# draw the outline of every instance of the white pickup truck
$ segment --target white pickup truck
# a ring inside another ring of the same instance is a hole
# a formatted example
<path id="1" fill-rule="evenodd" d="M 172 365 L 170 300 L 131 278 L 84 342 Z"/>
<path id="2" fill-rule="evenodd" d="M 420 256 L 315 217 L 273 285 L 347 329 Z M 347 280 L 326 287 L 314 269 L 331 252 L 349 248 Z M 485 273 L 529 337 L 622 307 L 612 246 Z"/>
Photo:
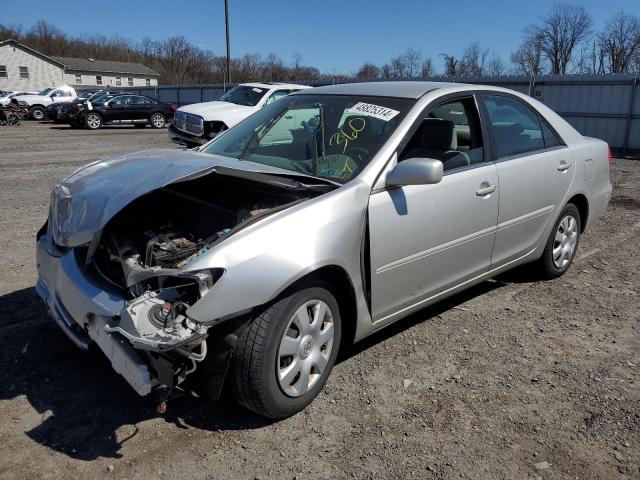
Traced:
<path id="1" fill-rule="evenodd" d="M 199 146 L 209 141 L 219 133 L 230 128 L 262 108 L 295 91 L 312 87 L 302 85 L 278 83 L 246 83 L 235 86 L 215 101 L 186 105 L 177 110 L 172 124 L 168 129 L 171 140 L 175 143 L 189 147 Z"/>
<path id="2" fill-rule="evenodd" d="M 45 89 L 34 95 L 22 95 L 14 97 L 16 100 L 26 102 L 29 107 L 30 117 L 35 120 L 42 120 L 45 118 L 46 108 L 50 103 L 69 102 L 73 100 L 77 97 L 75 89 L 67 85 L 65 85 L 58 87 L 50 87 Z"/>

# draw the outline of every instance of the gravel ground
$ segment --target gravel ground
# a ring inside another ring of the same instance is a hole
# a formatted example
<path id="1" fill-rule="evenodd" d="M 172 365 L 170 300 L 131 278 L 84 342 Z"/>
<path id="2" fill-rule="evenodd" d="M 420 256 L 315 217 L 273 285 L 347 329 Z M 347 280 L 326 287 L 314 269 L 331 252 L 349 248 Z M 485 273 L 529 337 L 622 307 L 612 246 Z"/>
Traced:
<path id="1" fill-rule="evenodd" d="M 95 132 L 31 123 L 17 128 L 0 127 L 0 246 L 0 463 L 0 478 L 193 478 L 420 478 L 519 478 L 640 478 L 640 165 L 640 161 L 616 160 L 612 172 L 614 195 L 607 213 L 583 236 L 576 261 L 566 275 L 554 281 L 530 284 L 522 273 L 509 274 L 410 317 L 352 348 L 334 369 L 325 390 L 309 408 L 291 419 L 271 424 L 227 401 L 214 405 L 190 396 L 172 402 L 165 417 L 158 417 L 110 367 L 103 356 L 79 352 L 50 321 L 35 292 L 34 236 L 46 217 L 50 187 L 77 165 L 114 153 L 161 146 L 172 148 L 165 130 L 110 128 Z"/>

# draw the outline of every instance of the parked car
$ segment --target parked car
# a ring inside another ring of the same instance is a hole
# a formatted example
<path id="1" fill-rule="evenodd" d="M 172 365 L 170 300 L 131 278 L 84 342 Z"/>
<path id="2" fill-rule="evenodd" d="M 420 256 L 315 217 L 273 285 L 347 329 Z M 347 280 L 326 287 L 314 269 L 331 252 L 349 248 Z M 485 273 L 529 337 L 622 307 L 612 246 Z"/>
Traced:
<path id="1" fill-rule="evenodd" d="M 95 342 L 139 395 L 154 393 L 161 402 L 192 372 L 199 372 L 201 393 L 216 398 L 227 372 L 237 398 L 244 406 L 266 417 L 280 418 L 295 414 L 311 402 L 323 388 L 339 350 L 418 310 L 519 265 L 530 263 L 542 278 L 562 276 L 574 260 L 581 234 L 604 212 L 611 194 L 609 149 L 604 141 L 585 137 L 545 105 L 525 95 L 497 87 L 427 82 L 382 82 L 327 86 L 294 93 L 285 101 L 272 103 L 196 151 L 152 150 L 88 164 L 53 186 L 48 220 L 37 236 L 38 291 L 59 327 L 82 349 Z"/>
<path id="2" fill-rule="evenodd" d="M 282 83 L 248 83 L 238 85 L 222 95 L 218 100 L 214 101 L 187 105 L 179 108 L 176 112 L 175 120 L 168 129 L 170 138 L 174 143 L 190 147 L 200 146 L 224 131 L 230 128 L 257 111 L 266 106 L 293 92 L 309 88 L 308 86 Z"/>
<path id="3" fill-rule="evenodd" d="M 74 101 L 53 105 L 60 105 L 57 108 L 56 118 L 58 123 L 66 123 L 71 124 L 74 126 L 82 126 L 82 116 L 78 114 L 86 108 L 86 102 L 102 102 L 117 95 L 123 95 L 134 94 L 120 90 L 98 90 L 96 91 L 90 91 L 89 96 L 83 95 L 88 92 L 84 92 Z M 46 108 L 49 116 L 49 109 L 51 106 Z M 78 107 L 81 103 L 82 107 Z"/>
<path id="4" fill-rule="evenodd" d="M 12 99 L 19 96 L 26 95 L 30 95 L 37 94 L 37 92 L 21 91 L 16 91 L 14 92 L 6 92 L 4 95 L 0 96 L 0 105 L 5 106 L 6 106 L 10 104 Z"/>
<path id="5" fill-rule="evenodd" d="M 45 110 L 45 115 L 47 119 L 54 121 L 54 123 L 64 123 L 64 116 L 60 113 L 65 106 L 69 106 L 77 104 L 89 99 L 93 96 L 98 92 L 102 92 L 102 90 L 88 90 L 80 93 L 73 101 L 67 102 L 55 102 L 47 106 Z"/>
<path id="6" fill-rule="evenodd" d="M 47 106 L 55 102 L 69 102 L 73 100 L 77 97 L 75 89 L 67 85 L 65 85 L 58 87 L 53 87 L 47 88 L 34 95 L 22 95 L 13 97 L 28 104 L 31 118 L 35 120 L 44 120 Z"/>
<path id="7" fill-rule="evenodd" d="M 164 103 L 149 97 L 138 95 L 125 94 L 113 96 L 108 95 L 92 101 L 88 101 L 77 106 L 83 125 L 90 129 L 98 129 L 107 124 L 133 124 L 137 127 L 143 128 L 148 124 L 155 128 L 162 128 L 173 118 L 176 107 L 172 104 Z"/>

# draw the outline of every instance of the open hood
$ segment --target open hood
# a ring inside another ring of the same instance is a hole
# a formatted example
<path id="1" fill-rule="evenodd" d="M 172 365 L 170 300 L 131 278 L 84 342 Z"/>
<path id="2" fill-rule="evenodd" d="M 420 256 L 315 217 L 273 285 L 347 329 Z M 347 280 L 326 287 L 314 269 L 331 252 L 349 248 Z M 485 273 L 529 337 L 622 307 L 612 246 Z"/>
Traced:
<path id="1" fill-rule="evenodd" d="M 125 155 L 95 162 L 82 167 L 54 186 L 51 196 L 48 230 L 52 235 L 56 244 L 62 247 L 75 247 L 90 242 L 96 232 L 102 229 L 113 216 L 134 200 L 152 191 L 173 183 L 190 180 L 214 172 L 218 168 L 222 174 L 229 169 L 239 172 L 247 172 L 296 175 L 296 173 L 269 166 L 190 151 L 168 150 L 150 150 Z"/>

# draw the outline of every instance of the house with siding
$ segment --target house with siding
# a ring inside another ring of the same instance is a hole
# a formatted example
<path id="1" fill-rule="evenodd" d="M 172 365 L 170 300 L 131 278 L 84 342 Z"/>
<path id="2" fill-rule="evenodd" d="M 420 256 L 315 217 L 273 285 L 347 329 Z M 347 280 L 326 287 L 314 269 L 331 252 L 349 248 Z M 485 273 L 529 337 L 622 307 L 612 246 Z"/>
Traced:
<path id="1" fill-rule="evenodd" d="M 76 88 L 125 87 L 135 87 L 154 86 L 158 85 L 159 74 L 146 66 L 139 63 L 110 61 L 45 55 L 29 47 L 14 40 L 8 40 L 0 41 L 0 90 L 13 91 L 18 90 L 35 91 L 54 86 L 60 86 L 66 84 Z"/>

